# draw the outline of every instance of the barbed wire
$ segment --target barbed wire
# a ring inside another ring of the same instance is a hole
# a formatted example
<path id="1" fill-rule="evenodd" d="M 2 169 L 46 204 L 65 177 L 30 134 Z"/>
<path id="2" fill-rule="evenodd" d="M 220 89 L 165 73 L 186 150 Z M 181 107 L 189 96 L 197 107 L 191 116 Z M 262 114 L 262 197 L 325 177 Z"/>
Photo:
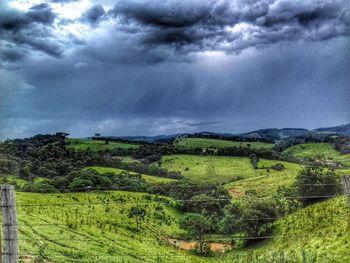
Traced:
<path id="1" fill-rule="evenodd" d="M 139 242 L 144 241 L 152 241 L 156 242 L 161 241 L 172 240 L 192 242 L 204 242 L 215 243 L 227 241 L 231 241 L 235 239 L 249 240 L 262 239 L 267 239 L 290 238 L 303 238 L 322 237 L 320 238 L 329 237 L 344 237 L 349 235 L 345 233 L 343 234 L 323 234 L 301 235 L 274 235 L 252 236 L 245 236 L 239 235 L 222 238 L 212 239 L 200 239 L 202 240 L 197 239 L 181 240 L 177 238 L 168 237 L 158 238 L 140 238 Z M 27 240 L 33 240 L 33 237 L 23 237 L 15 239 L 1 239 L 2 241 Z M 45 240 L 53 242 L 66 241 L 71 241 L 75 239 L 69 238 L 65 239 L 61 238 L 57 240 L 53 240 L 45 239 Z M 92 241 L 102 243 L 106 243 L 101 240 L 96 240 L 84 238 L 82 239 L 76 239 L 76 241 Z M 121 240 L 113 239 L 108 239 L 109 242 L 121 243 Z M 38 240 L 42 240 L 44 238 L 35 238 Z M 138 239 L 133 239 L 136 240 Z"/>
<path id="2" fill-rule="evenodd" d="M 59 222 L 57 223 L 52 223 L 32 224 L 27 224 L 24 226 L 29 227 L 35 227 L 64 226 L 70 228 L 69 226 L 72 225 L 77 226 L 75 227 L 82 226 L 91 226 L 92 224 L 96 224 L 96 222 L 92 223 L 68 222 L 65 223 Z M 269 221 L 276 220 L 289 217 L 293 218 L 293 215 L 285 215 L 287 216 L 271 217 L 265 217 L 245 218 L 235 218 L 236 221 L 257 221 L 264 220 Z M 100 222 L 97 224 L 105 225 L 118 226 L 122 226 L 122 224 L 110 221 L 106 221 L 104 222 Z M 2 224 L 3 227 L 7 226 L 11 227 L 12 226 L 22 226 L 22 224 Z M 350 217 L 350 213 L 349 215 L 337 216 L 337 219 L 346 219 Z"/>
<path id="3" fill-rule="evenodd" d="M 92 187 L 70 188 L 60 188 L 56 189 L 40 188 L 30 188 L 18 189 L 22 192 L 43 192 L 51 194 L 64 193 L 74 193 L 74 191 L 100 191 L 104 190 L 111 191 L 118 191 L 128 190 L 127 186 L 123 187 Z M 210 190 L 210 187 L 214 187 L 218 185 L 212 184 L 214 185 L 196 184 L 198 185 L 193 185 L 183 186 L 183 189 L 196 189 L 201 190 L 201 188 L 205 188 L 207 185 L 209 189 L 204 189 L 206 190 Z M 313 184 L 304 184 L 301 186 L 341 186 L 341 183 L 337 184 L 333 183 L 332 184 L 326 183 L 325 184 L 321 183 L 315 183 Z M 161 183 L 159 184 L 151 186 L 157 189 L 161 188 L 166 189 L 168 190 L 170 186 L 164 183 L 165 184 Z M 240 183 L 245 181 L 248 180 L 252 180 L 256 177 L 252 177 L 250 178 L 229 183 L 228 184 Z M 297 188 L 297 186 L 288 186 L 288 188 Z M 173 178 L 160 177 L 158 178 L 167 179 L 171 179 Z"/>
<path id="4" fill-rule="evenodd" d="M 159 202 L 178 202 L 199 203 L 203 202 L 224 201 L 230 201 L 230 198 L 211 198 L 207 199 L 196 200 L 192 199 L 177 199 L 171 200 L 163 199 L 165 200 L 153 199 L 148 202 L 124 200 L 119 202 L 119 203 L 114 201 L 110 202 L 111 201 L 105 202 L 87 202 L 65 203 L 27 203 L 25 204 L 17 203 L 16 207 L 43 207 L 48 206 L 46 207 L 56 206 L 60 207 L 65 206 L 84 206 L 109 205 L 132 204 L 151 204 L 156 201 Z M 281 196 L 281 198 L 288 199 L 320 199 L 340 197 L 344 195 L 317 195 L 315 196 Z M 262 196 L 246 195 L 240 197 L 252 200 L 250 199 L 270 199 L 277 198 L 277 196 Z M 0 205 L 0 207 L 13 207 L 13 205 Z"/>

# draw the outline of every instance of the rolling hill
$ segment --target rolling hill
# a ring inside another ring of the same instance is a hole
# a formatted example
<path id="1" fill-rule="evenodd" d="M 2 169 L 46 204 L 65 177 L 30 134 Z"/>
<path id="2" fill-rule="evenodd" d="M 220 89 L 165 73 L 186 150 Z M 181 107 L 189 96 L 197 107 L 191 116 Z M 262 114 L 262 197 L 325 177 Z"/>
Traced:
<path id="1" fill-rule="evenodd" d="M 242 142 L 226 140 L 213 139 L 201 138 L 185 138 L 181 139 L 178 139 L 174 142 L 175 146 L 179 147 L 194 148 L 207 148 L 211 147 L 218 148 L 235 147 L 239 147 L 255 149 L 272 149 L 274 146 L 274 144 L 259 142 Z"/>
<path id="2" fill-rule="evenodd" d="M 309 159 L 325 158 L 340 162 L 345 166 L 350 166 L 350 154 L 342 154 L 334 148 L 334 146 L 328 143 L 309 143 L 303 144 L 293 146 L 286 149 L 281 153 L 286 157 L 291 157 L 302 160 Z"/>

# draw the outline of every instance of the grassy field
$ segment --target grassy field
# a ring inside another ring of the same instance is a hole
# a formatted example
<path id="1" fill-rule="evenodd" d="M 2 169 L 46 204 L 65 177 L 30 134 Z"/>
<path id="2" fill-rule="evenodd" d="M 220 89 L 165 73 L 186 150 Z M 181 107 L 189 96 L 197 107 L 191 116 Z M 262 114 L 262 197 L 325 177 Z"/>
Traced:
<path id="1" fill-rule="evenodd" d="M 265 143 L 259 142 L 239 142 L 224 140 L 215 139 L 197 138 L 183 138 L 185 139 L 180 139 L 175 141 L 175 145 L 179 147 L 194 148 L 206 148 L 213 147 L 217 148 L 234 147 L 250 147 L 253 149 L 262 149 L 260 148 L 268 149 L 272 149 L 274 146 L 274 144 Z"/>
<path id="2" fill-rule="evenodd" d="M 238 197 L 245 194 L 247 190 L 251 191 L 251 190 L 255 191 L 258 196 L 267 196 L 271 195 L 275 193 L 279 187 L 284 186 L 288 186 L 293 183 L 295 178 L 303 166 L 297 164 L 285 162 L 266 160 L 259 160 L 259 167 L 271 167 L 277 163 L 281 163 L 286 168 L 282 171 L 277 171 L 270 168 L 269 172 L 259 176 L 241 180 L 224 185 L 232 195 Z"/>
<path id="3" fill-rule="evenodd" d="M 168 204 L 163 201 L 148 200 L 143 193 L 113 192 L 103 192 L 99 193 L 49 194 L 17 193 L 17 202 L 19 219 L 21 255 L 32 255 L 38 252 L 38 244 L 42 243 L 45 249 L 45 253 L 51 262 L 157 262 L 157 258 L 171 257 L 175 251 L 163 240 L 167 235 L 175 236 L 181 232 L 178 227 L 179 213 Z M 146 209 L 147 213 L 141 230 L 136 232 L 136 224 L 134 219 L 128 217 L 128 211 L 133 205 Z M 156 213 L 160 208 L 163 212 L 162 217 L 167 219 L 161 219 Z M 181 256 L 181 252 L 176 254 Z M 66 204 L 67 206 L 57 205 Z"/>
<path id="4" fill-rule="evenodd" d="M 235 180 L 251 178 L 261 176 L 265 176 L 269 173 L 265 169 L 254 169 L 249 158 L 243 157 L 210 156 L 180 155 L 173 155 L 171 156 L 164 156 L 161 161 L 161 167 L 168 169 L 170 171 L 177 171 L 184 175 L 185 178 L 193 182 L 202 183 L 227 183 Z M 277 162 L 272 161 L 269 164 L 268 161 L 261 160 L 261 164 L 267 167 Z M 288 166 L 287 169 L 293 166 Z"/>
<path id="5" fill-rule="evenodd" d="M 142 194 L 118 191 L 110 192 L 62 194 L 51 194 L 17 193 L 17 199 L 20 246 L 20 254 L 24 262 L 33 262 L 39 253 L 39 247 L 43 247 L 43 253 L 48 262 L 63 263 L 73 262 L 86 263 L 110 263 L 114 262 L 133 263 L 153 262 L 166 263 L 171 262 L 175 263 L 230 262 L 246 262 L 247 255 L 246 251 L 234 251 L 224 254 L 218 254 L 213 257 L 204 257 L 196 256 L 187 251 L 175 248 L 168 241 L 168 237 L 177 237 L 183 233 L 178 226 L 179 219 L 182 215 L 173 208 L 173 200 Z M 128 217 L 128 213 L 133 205 L 147 210 L 145 220 L 141 225 L 141 229 L 137 232 L 135 219 Z"/>
<path id="6" fill-rule="evenodd" d="M 20 235 L 20 255 L 26 258 L 26 262 L 33 262 L 39 251 L 39 244 L 44 248 L 44 254 L 49 262 L 61 263 L 68 262 L 92 263 L 99 262 L 103 263 L 116 262 L 172 262 L 180 263 L 191 262 L 195 263 L 208 262 L 252 262 L 256 263 L 267 262 L 349 262 L 350 237 L 348 233 L 347 222 L 348 211 L 345 197 L 337 198 L 305 208 L 277 221 L 275 232 L 271 238 L 261 243 L 257 246 L 246 249 L 236 249 L 225 254 L 218 254 L 213 257 L 199 257 L 185 251 L 174 248 L 167 241 L 168 237 L 175 237 L 183 234 L 178 226 L 178 222 L 182 215 L 174 209 L 171 199 L 159 198 L 145 194 L 116 191 L 108 192 L 57 194 L 17 193 L 17 201 Z M 145 220 L 141 225 L 141 229 L 137 232 L 135 220 L 128 217 L 128 212 L 132 206 L 137 206 L 147 210 Z M 302 254 L 308 258 L 317 257 L 316 261 L 302 261 Z M 162 211 L 162 219 L 155 212 Z"/>
<path id="7" fill-rule="evenodd" d="M 306 144 L 296 145 L 288 148 L 282 152 L 283 155 L 288 157 L 289 156 L 299 159 L 314 158 L 320 157 L 329 159 L 330 158 L 341 163 L 346 166 L 350 166 L 350 154 L 344 155 L 337 151 L 331 144 L 327 143 L 308 143 Z"/>
<path id="8" fill-rule="evenodd" d="M 27 181 L 18 177 L 11 175 L 0 175 L 0 184 L 13 184 L 18 186 L 22 186 L 26 184 L 27 182 Z"/>
<path id="9" fill-rule="evenodd" d="M 148 175 L 142 174 L 142 179 L 143 177 L 146 181 L 147 182 L 151 184 L 158 184 L 165 183 L 174 182 L 177 180 L 173 179 L 155 176 Z M 119 174 L 123 172 L 127 172 L 130 174 L 137 174 L 134 172 L 132 172 L 120 169 L 107 167 L 91 166 L 93 167 L 89 167 L 86 169 L 92 169 L 100 173 L 113 172 L 111 173 Z"/>
<path id="10" fill-rule="evenodd" d="M 117 142 L 109 142 L 109 144 L 105 144 L 105 141 L 96 140 L 84 139 L 76 139 L 70 138 L 72 139 L 66 139 L 66 142 L 70 144 L 67 145 L 68 148 L 72 148 L 76 150 L 88 150 L 95 151 L 108 149 L 110 150 L 118 148 L 128 149 L 133 148 L 138 148 L 139 146 L 140 145 Z"/>
<path id="11" fill-rule="evenodd" d="M 254 249 L 256 256 L 261 254 L 265 261 L 258 260 L 253 262 L 318 262 L 324 263 L 333 262 L 350 262 L 350 238 L 348 225 L 349 213 L 347 202 L 345 197 L 339 197 L 320 203 L 316 204 L 300 210 L 284 218 L 279 220 L 275 223 L 276 227 L 274 238 L 261 244 L 258 248 Z M 304 261 L 302 259 L 302 253 L 304 253 Z M 284 260 L 281 258 L 284 254 Z"/>
<path id="12" fill-rule="evenodd" d="M 120 159 L 124 162 L 130 163 L 131 162 L 139 162 L 139 161 L 135 159 L 130 156 L 118 156 L 118 159 Z"/>

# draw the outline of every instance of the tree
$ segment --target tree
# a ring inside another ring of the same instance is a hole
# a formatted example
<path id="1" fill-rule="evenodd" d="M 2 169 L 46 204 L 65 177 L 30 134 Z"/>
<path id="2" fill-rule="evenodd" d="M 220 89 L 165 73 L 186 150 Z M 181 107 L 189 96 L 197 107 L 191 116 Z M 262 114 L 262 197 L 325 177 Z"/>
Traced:
<path id="1" fill-rule="evenodd" d="M 210 216 L 206 216 L 201 214 L 190 214 L 186 216 L 180 221 L 180 227 L 184 229 L 191 235 L 195 237 L 198 241 L 198 252 L 201 254 L 207 254 L 208 252 L 206 244 L 204 241 L 205 236 L 215 230 L 215 225 L 213 220 Z"/>
<path id="2" fill-rule="evenodd" d="M 132 207 L 131 207 L 128 214 L 128 218 L 134 218 L 136 222 L 137 230 L 138 231 L 139 231 L 142 221 L 144 221 L 144 219 L 146 215 L 146 210 L 143 208 L 134 206 Z"/>
<path id="3" fill-rule="evenodd" d="M 189 210 L 196 213 L 204 213 L 202 214 L 209 213 L 213 213 L 220 214 L 221 212 L 221 208 L 227 204 L 227 200 L 220 201 L 222 200 L 217 200 L 216 198 L 209 196 L 205 194 L 200 194 L 192 197 L 190 201 L 189 200 L 187 205 Z M 225 204 L 221 204 L 222 201 Z"/>
<path id="4" fill-rule="evenodd" d="M 332 196 L 337 194 L 341 192 L 341 187 L 340 178 L 335 174 L 334 170 L 326 168 L 319 166 L 310 166 L 307 167 L 299 173 L 294 184 L 294 186 L 297 190 L 303 204 L 305 205 L 326 199 L 327 199 L 327 196 Z"/>
<path id="5" fill-rule="evenodd" d="M 89 180 L 80 178 L 75 178 L 69 185 L 69 189 L 74 191 L 78 190 L 82 190 L 86 188 L 93 187 L 93 182 Z"/>
<path id="6" fill-rule="evenodd" d="M 30 170 L 30 169 L 29 165 L 21 165 L 20 169 L 19 170 L 19 175 L 20 177 L 25 179 L 29 179 L 31 175 Z"/>
<path id="7" fill-rule="evenodd" d="M 251 200 L 243 203 L 235 203 L 228 207 L 226 212 L 226 216 L 222 222 L 223 230 L 226 234 L 239 234 L 244 233 L 245 237 L 249 237 L 244 244 L 248 245 L 261 239 L 260 237 L 265 235 L 272 231 L 272 227 L 271 223 L 276 219 L 277 215 L 277 208 L 274 202 L 268 201 L 258 201 L 252 202 Z"/>

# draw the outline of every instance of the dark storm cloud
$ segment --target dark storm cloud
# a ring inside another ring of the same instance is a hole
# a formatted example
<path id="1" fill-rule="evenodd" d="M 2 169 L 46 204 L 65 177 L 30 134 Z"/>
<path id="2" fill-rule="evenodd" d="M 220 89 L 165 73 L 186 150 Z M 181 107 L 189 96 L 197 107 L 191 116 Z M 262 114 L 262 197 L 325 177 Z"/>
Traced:
<path id="1" fill-rule="evenodd" d="M 95 23 L 99 20 L 105 15 L 105 11 L 102 5 L 98 4 L 96 5 L 95 5 L 83 13 L 82 16 L 83 21 L 87 21 L 93 24 L 94 23 Z"/>
<path id="2" fill-rule="evenodd" d="M 207 130 L 221 132 L 238 132 L 267 127 L 293 126 L 311 128 L 349 122 L 350 112 L 348 105 L 350 78 L 350 42 L 349 38 L 350 8 L 346 0 L 259 0 L 157 1 L 153 0 L 127 1 L 91 1 L 94 5 L 81 10 L 75 18 L 63 18 L 61 13 L 55 14 L 47 4 L 37 5 L 24 12 L 0 6 L 0 65 L 17 64 L 12 68 L 0 69 L 0 133 L 2 138 L 32 135 L 41 132 L 67 131 L 76 136 L 86 136 L 96 132 L 113 135 L 159 134 Z M 63 8 L 68 1 L 53 0 L 64 4 L 51 6 Z M 66 43 L 63 38 L 67 35 L 73 39 Z M 42 53 L 50 56 L 37 56 Z"/>
<path id="3" fill-rule="evenodd" d="M 349 34 L 350 8 L 347 1 L 343 0 L 333 1 L 308 0 L 304 1 L 270 0 L 248 1 L 244 0 L 232 1 L 161 1 L 147 1 L 119 1 L 110 13 L 122 19 L 125 28 L 132 28 L 134 34 L 141 35 L 140 42 L 151 48 L 155 45 L 163 45 L 189 52 L 194 51 L 217 50 L 228 52 L 239 52 L 249 47 L 258 47 L 265 46 L 282 41 L 293 41 L 298 40 L 317 41 Z"/>
<path id="4" fill-rule="evenodd" d="M 30 8 L 26 15 L 27 16 L 32 19 L 32 21 L 38 22 L 44 24 L 52 24 L 56 16 L 52 11 L 50 6 L 48 4 L 44 3 L 41 4 L 37 5 L 36 5 Z"/>
<path id="5" fill-rule="evenodd" d="M 301 43 L 293 45 L 275 45 L 257 52 L 245 52 L 236 56 L 219 55 L 211 57 L 204 56 L 192 63 L 181 63 L 167 62 L 144 65 L 127 65 L 103 64 L 80 53 L 62 60 L 47 60 L 23 64 L 23 78 L 35 88 L 11 101 L 12 105 L 22 105 L 8 111 L 7 116 L 16 128 L 24 134 L 32 134 L 45 131 L 65 130 L 77 136 L 86 136 L 95 131 L 113 135 L 140 134 L 153 134 L 201 131 L 238 132 L 267 127 L 302 127 L 311 128 L 347 122 L 349 110 L 344 112 L 348 104 L 347 89 L 349 85 L 350 54 L 346 51 L 349 46 L 349 39 L 338 39 L 323 42 Z"/>
<path id="6" fill-rule="evenodd" d="M 23 12 L 7 7 L 6 5 L 2 6 L 2 10 L 0 12 L 0 43 L 2 47 L 0 55 L 3 61 L 7 61 L 14 62 L 24 57 L 29 51 L 33 50 L 40 51 L 49 55 L 57 57 L 60 57 L 63 51 L 62 46 L 58 42 L 52 30 L 51 26 L 56 18 L 56 16 L 49 5 L 45 3 L 33 6 L 27 12 Z"/>

